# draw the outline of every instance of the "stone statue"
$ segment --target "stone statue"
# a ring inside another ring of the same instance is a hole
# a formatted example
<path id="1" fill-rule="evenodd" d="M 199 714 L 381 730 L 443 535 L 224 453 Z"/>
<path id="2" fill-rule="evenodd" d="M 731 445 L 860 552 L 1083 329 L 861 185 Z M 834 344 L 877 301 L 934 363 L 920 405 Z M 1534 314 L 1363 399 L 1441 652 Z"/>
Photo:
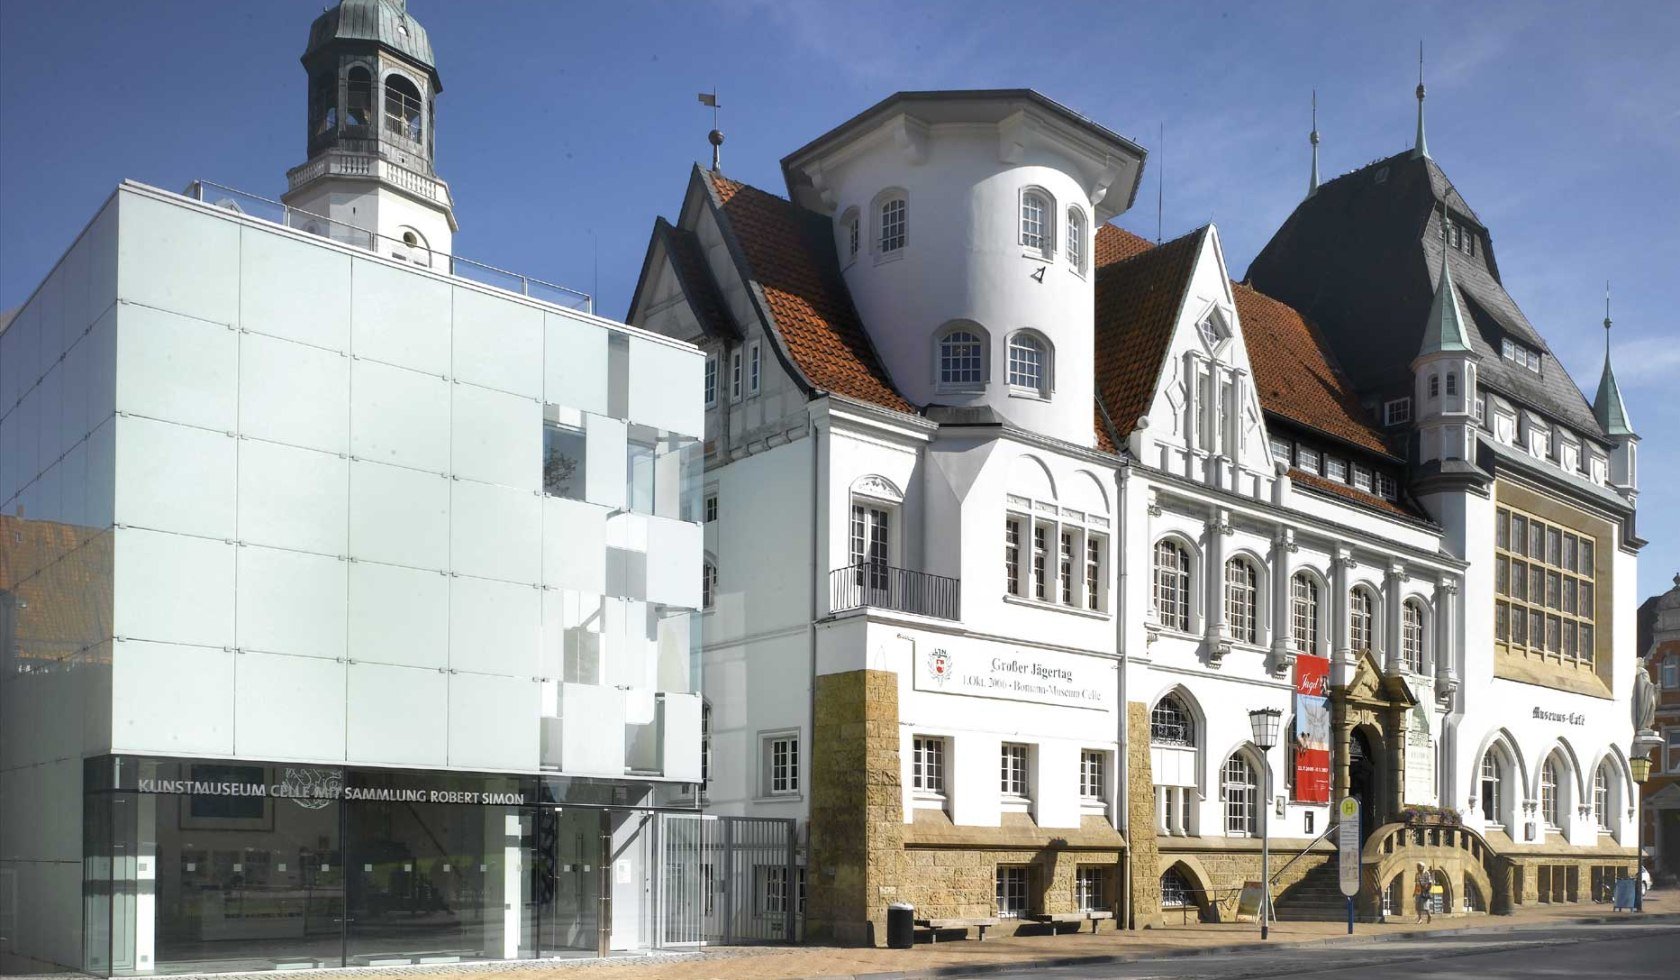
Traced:
<path id="1" fill-rule="evenodd" d="M 1650 732 L 1654 723 L 1657 703 L 1657 690 L 1650 677 L 1646 658 L 1641 658 L 1635 676 L 1632 709 L 1635 732 Z"/>

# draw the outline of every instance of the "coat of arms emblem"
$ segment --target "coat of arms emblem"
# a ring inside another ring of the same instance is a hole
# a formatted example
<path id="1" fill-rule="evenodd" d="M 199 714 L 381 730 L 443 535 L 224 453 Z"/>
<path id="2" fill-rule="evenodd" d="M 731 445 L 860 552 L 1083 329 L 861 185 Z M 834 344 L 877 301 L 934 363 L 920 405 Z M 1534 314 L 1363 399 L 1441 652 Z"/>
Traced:
<path id="1" fill-rule="evenodd" d="M 953 665 L 951 656 L 945 649 L 933 649 L 928 655 L 926 662 L 928 672 L 931 678 L 942 685 L 952 677 Z"/>

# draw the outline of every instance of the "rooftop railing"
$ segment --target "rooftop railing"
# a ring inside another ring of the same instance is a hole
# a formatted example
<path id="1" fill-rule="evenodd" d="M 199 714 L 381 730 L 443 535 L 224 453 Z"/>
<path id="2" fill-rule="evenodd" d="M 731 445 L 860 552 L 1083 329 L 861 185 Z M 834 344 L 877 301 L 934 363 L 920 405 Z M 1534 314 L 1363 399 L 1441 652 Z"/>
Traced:
<path id="1" fill-rule="evenodd" d="M 831 572 L 831 613 L 866 607 L 873 607 L 950 620 L 959 619 L 960 583 L 957 579 L 875 563 L 866 562 L 843 567 Z"/>
<path id="2" fill-rule="evenodd" d="M 587 293 L 457 256 L 443 253 L 344 222 L 288 206 L 283 203 L 209 181 L 198 180 L 188 185 L 184 196 L 212 205 L 323 237 L 344 244 L 562 307 L 593 313 L 593 298 Z"/>

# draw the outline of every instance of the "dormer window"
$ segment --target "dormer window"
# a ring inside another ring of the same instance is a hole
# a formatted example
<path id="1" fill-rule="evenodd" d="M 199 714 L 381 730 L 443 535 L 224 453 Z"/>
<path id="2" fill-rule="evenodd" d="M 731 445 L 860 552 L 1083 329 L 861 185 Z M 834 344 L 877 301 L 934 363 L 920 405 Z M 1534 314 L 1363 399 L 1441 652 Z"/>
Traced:
<path id="1" fill-rule="evenodd" d="M 1411 419 L 1411 398 L 1401 398 L 1385 402 L 1383 410 L 1383 420 L 1385 426 L 1393 426 L 1408 423 Z"/>
<path id="2" fill-rule="evenodd" d="M 1541 354 L 1537 351 L 1508 337 L 1503 339 L 1501 354 L 1504 359 L 1520 366 L 1525 367 L 1532 372 L 1538 374 L 1541 370 Z"/>
<path id="3" fill-rule="evenodd" d="M 1053 204 L 1048 194 L 1039 189 L 1030 189 L 1023 192 L 1021 199 L 1020 234 L 1020 244 L 1025 248 L 1048 255 L 1053 249 L 1054 238 L 1053 215 Z"/>

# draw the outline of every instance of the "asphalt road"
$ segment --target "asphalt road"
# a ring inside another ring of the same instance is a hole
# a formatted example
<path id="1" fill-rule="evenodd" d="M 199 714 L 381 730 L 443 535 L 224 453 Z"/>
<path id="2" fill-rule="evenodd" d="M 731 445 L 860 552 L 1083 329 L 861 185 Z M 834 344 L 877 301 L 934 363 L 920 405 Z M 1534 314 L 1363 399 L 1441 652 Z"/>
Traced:
<path id="1" fill-rule="evenodd" d="M 1310 977 L 1316 980 L 1400 980 L 1499 980 L 1503 978 L 1579 980 L 1658 980 L 1671 980 L 1680 975 L 1680 924 L 1646 925 L 1618 924 L 1537 927 L 1516 931 L 1341 944 L 1318 947 L 1239 952 L 1146 960 L 1117 964 L 1088 964 L 988 974 L 992 977 L 1160 980 L 1231 980 L 1267 977 Z"/>

